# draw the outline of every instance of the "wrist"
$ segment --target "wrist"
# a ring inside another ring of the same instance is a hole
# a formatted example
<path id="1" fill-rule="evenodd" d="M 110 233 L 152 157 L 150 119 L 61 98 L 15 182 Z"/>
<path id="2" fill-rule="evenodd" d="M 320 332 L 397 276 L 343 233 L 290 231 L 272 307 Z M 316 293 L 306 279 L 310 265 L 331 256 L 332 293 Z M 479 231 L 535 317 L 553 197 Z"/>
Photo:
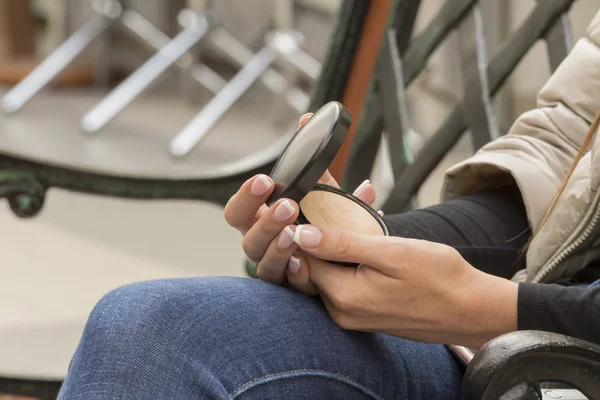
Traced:
<path id="1" fill-rule="evenodd" d="M 469 342 L 461 344 L 475 348 L 479 348 L 489 341 L 504 334 L 517 331 L 517 316 L 518 284 L 509 280 L 484 273 L 474 269 L 473 276 L 469 281 L 469 289 L 461 292 L 466 295 L 463 297 L 465 314 L 468 316 L 467 321 L 465 340 Z"/>

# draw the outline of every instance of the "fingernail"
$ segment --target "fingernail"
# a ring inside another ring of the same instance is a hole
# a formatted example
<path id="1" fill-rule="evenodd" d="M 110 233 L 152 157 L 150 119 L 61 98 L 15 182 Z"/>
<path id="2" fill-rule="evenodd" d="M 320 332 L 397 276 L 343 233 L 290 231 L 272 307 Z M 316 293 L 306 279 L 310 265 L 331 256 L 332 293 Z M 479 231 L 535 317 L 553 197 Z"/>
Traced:
<path id="1" fill-rule="evenodd" d="M 381 209 L 380 211 L 379 209 L 378 214 L 383 217 L 384 215 L 384 213 Z"/>
<path id="2" fill-rule="evenodd" d="M 272 184 L 271 183 L 267 178 L 265 175 L 259 175 L 253 182 L 251 186 L 251 191 L 253 195 L 257 196 L 261 196 L 265 194 L 270 188 Z"/>
<path id="3" fill-rule="evenodd" d="M 353 194 L 355 195 L 359 193 L 366 185 L 370 183 L 370 180 L 368 179 L 359 185 L 359 186 L 354 192 Z"/>
<path id="4" fill-rule="evenodd" d="M 300 260 L 297 258 L 293 256 L 289 259 L 288 266 L 289 270 L 293 273 L 297 273 L 299 271 L 300 267 Z"/>
<path id="5" fill-rule="evenodd" d="M 318 247 L 321 241 L 322 235 L 320 230 L 315 227 L 308 225 L 300 225 L 297 226 L 293 240 L 299 245 L 306 248 L 314 248 Z"/>
<path id="6" fill-rule="evenodd" d="M 279 204 L 275 210 L 274 214 L 274 219 L 279 222 L 284 222 L 288 220 L 295 212 L 294 208 L 288 200 L 285 200 L 285 201 Z"/>
<path id="7" fill-rule="evenodd" d="M 305 113 L 304 116 L 303 114 L 299 120 L 299 127 L 302 126 L 303 121 L 309 116 L 311 116 L 311 113 Z"/>
<path id="8" fill-rule="evenodd" d="M 281 234 L 278 240 L 278 247 L 281 249 L 286 249 L 290 247 L 293 243 L 294 231 L 293 233 L 292 229 L 288 226 L 287 225 Z"/>

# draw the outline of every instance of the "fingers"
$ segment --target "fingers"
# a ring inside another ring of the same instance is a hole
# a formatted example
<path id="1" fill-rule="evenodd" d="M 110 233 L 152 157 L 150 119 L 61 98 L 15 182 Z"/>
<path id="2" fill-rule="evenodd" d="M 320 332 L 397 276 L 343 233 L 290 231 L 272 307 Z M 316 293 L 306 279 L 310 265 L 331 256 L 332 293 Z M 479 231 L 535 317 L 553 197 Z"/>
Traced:
<path id="1" fill-rule="evenodd" d="M 300 118 L 299 123 L 299 128 L 300 128 L 310 120 L 310 119 L 313 115 L 313 113 L 306 113 Z"/>
<path id="2" fill-rule="evenodd" d="M 342 266 L 308 255 L 304 256 L 310 259 L 309 278 L 316 289 L 324 298 L 333 299 L 339 299 L 344 292 L 352 291 L 355 269 L 353 268 Z"/>
<path id="3" fill-rule="evenodd" d="M 263 212 L 261 216 L 246 233 L 242 242 L 242 248 L 250 260 L 256 263 L 260 262 L 271 243 L 287 225 L 293 224 L 297 217 L 299 207 L 294 201 L 286 199 L 280 199 L 267 210 Z"/>
<path id="4" fill-rule="evenodd" d="M 264 204 L 273 190 L 273 182 L 271 178 L 265 175 L 257 175 L 245 182 L 235 194 L 231 197 L 226 206 L 224 212 L 225 218 L 229 225 L 239 230 L 240 232 L 245 233 L 267 208 Z"/>
<path id="5" fill-rule="evenodd" d="M 265 175 L 257 175 L 245 182 L 240 188 L 237 193 L 232 196 L 225 207 L 225 218 L 228 224 L 245 234 L 268 208 L 264 204 L 271 194 L 273 190 L 273 182 L 271 178 Z M 299 125 L 301 127 L 312 117 L 313 113 L 307 113 L 300 118 Z"/>
<path id="6" fill-rule="evenodd" d="M 317 293 L 315 286 L 310 279 L 309 272 L 309 263 L 317 260 L 313 258 L 310 262 L 309 259 L 311 257 L 298 252 L 292 256 L 286 270 L 288 286 L 298 291 L 311 296 L 315 296 Z"/>
<path id="7" fill-rule="evenodd" d="M 376 198 L 376 193 L 375 189 L 368 178 L 355 190 L 353 194 L 360 199 L 366 203 L 372 205 Z M 339 188 L 337 181 L 333 178 L 327 169 L 318 182 L 322 184 Z"/>
<path id="8" fill-rule="evenodd" d="M 257 269 L 258 277 L 263 280 L 276 284 L 285 284 L 288 264 L 293 268 L 297 265 L 294 263 L 289 264 L 295 251 L 297 250 L 297 244 L 293 242 L 293 238 L 294 232 L 291 226 L 286 226 L 279 234 L 269 245 L 264 255 L 258 264 Z"/>
<path id="9" fill-rule="evenodd" d="M 377 269 L 387 275 L 396 268 L 398 263 L 402 263 L 404 253 L 410 252 L 412 245 L 412 240 L 393 237 L 385 237 L 360 235 L 344 229 L 332 227 L 317 227 L 309 225 L 301 225 L 296 228 L 294 240 L 304 252 L 320 259 L 365 264 Z"/>
<path id="10" fill-rule="evenodd" d="M 276 239 L 272 241 L 262 260 L 258 263 L 257 272 L 260 279 L 276 284 L 283 284 L 287 282 L 289 287 L 293 289 L 308 295 L 313 296 L 317 294 L 314 284 L 310 281 L 308 256 L 297 251 L 297 244 L 293 242 L 294 232 L 296 228 L 293 224 L 285 227 Z"/>
<path id="11" fill-rule="evenodd" d="M 337 188 L 341 188 L 337 182 L 332 176 L 329 171 L 330 170 L 326 170 L 322 177 L 319 179 L 318 183 L 324 184 L 325 185 L 332 186 Z"/>
<path id="12" fill-rule="evenodd" d="M 353 196 L 357 197 L 366 203 L 370 205 L 374 203 L 376 197 L 376 193 L 374 188 L 368 179 L 367 179 L 354 191 Z"/>

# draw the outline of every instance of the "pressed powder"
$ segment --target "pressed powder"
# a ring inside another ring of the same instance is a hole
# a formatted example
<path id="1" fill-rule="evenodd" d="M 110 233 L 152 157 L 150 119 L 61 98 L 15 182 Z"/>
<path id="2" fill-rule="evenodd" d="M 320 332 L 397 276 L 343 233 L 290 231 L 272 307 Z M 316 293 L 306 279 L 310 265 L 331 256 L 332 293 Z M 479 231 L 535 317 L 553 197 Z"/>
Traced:
<path id="1" fill-rule="evenodd" d="M 331 191 L 320 190 L 316 189 L 309 192 L 300 202 L 300 209 L 307 223 L 318 226 L 333 226 L 349 230 L 360 234 L 374 236 L 385 236 L 384 230 L 376 218 L 362 205 L 350 198 Z"/>

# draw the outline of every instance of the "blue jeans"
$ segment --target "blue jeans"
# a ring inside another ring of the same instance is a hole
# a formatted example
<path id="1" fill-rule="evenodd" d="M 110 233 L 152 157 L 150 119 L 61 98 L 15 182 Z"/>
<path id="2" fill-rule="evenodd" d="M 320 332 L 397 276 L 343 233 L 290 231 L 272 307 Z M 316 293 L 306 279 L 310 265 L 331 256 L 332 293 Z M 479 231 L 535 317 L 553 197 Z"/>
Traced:
<path id="1" fill-rule="evenodd" d="M 97 305 L 91 315 L 58 399 L 129 399 L 404 399 L 415 400 L 454 399 L 459 397 L 463 368 L 444 346 L 418 343 L 386 335 L 345 331 L 335 325 L 318 299 L 305 296 L 286 288 L 251 279 L 235 278 L 200 278 L 156 281 L 129 285 L 109 293 Z"/>
<path id="2" fill-rule="evenodd" d="M 388 399 L 426 400 L 459 398 L 463 367 L 443 345 L 424 344 L 382 334 L 345 331 L 335 325 L 320 301 L 288 289 L 256 280 L 235 278 L 198 278 L 147 282 L 129 285 L 107 294 L 97 305 L 91 314 L 58 399 L 112 400 L 173 399 Z M 520 252 L 527 240 L 527 219 L 521 206 L 510 196 L 490 193 L 452 201 L 431 208 L 388 217 L 396 235 L 442 242 L 457 248 L 472 265 L 498 275 L 511 276 L 515 269 L 522 268 Z"/>

